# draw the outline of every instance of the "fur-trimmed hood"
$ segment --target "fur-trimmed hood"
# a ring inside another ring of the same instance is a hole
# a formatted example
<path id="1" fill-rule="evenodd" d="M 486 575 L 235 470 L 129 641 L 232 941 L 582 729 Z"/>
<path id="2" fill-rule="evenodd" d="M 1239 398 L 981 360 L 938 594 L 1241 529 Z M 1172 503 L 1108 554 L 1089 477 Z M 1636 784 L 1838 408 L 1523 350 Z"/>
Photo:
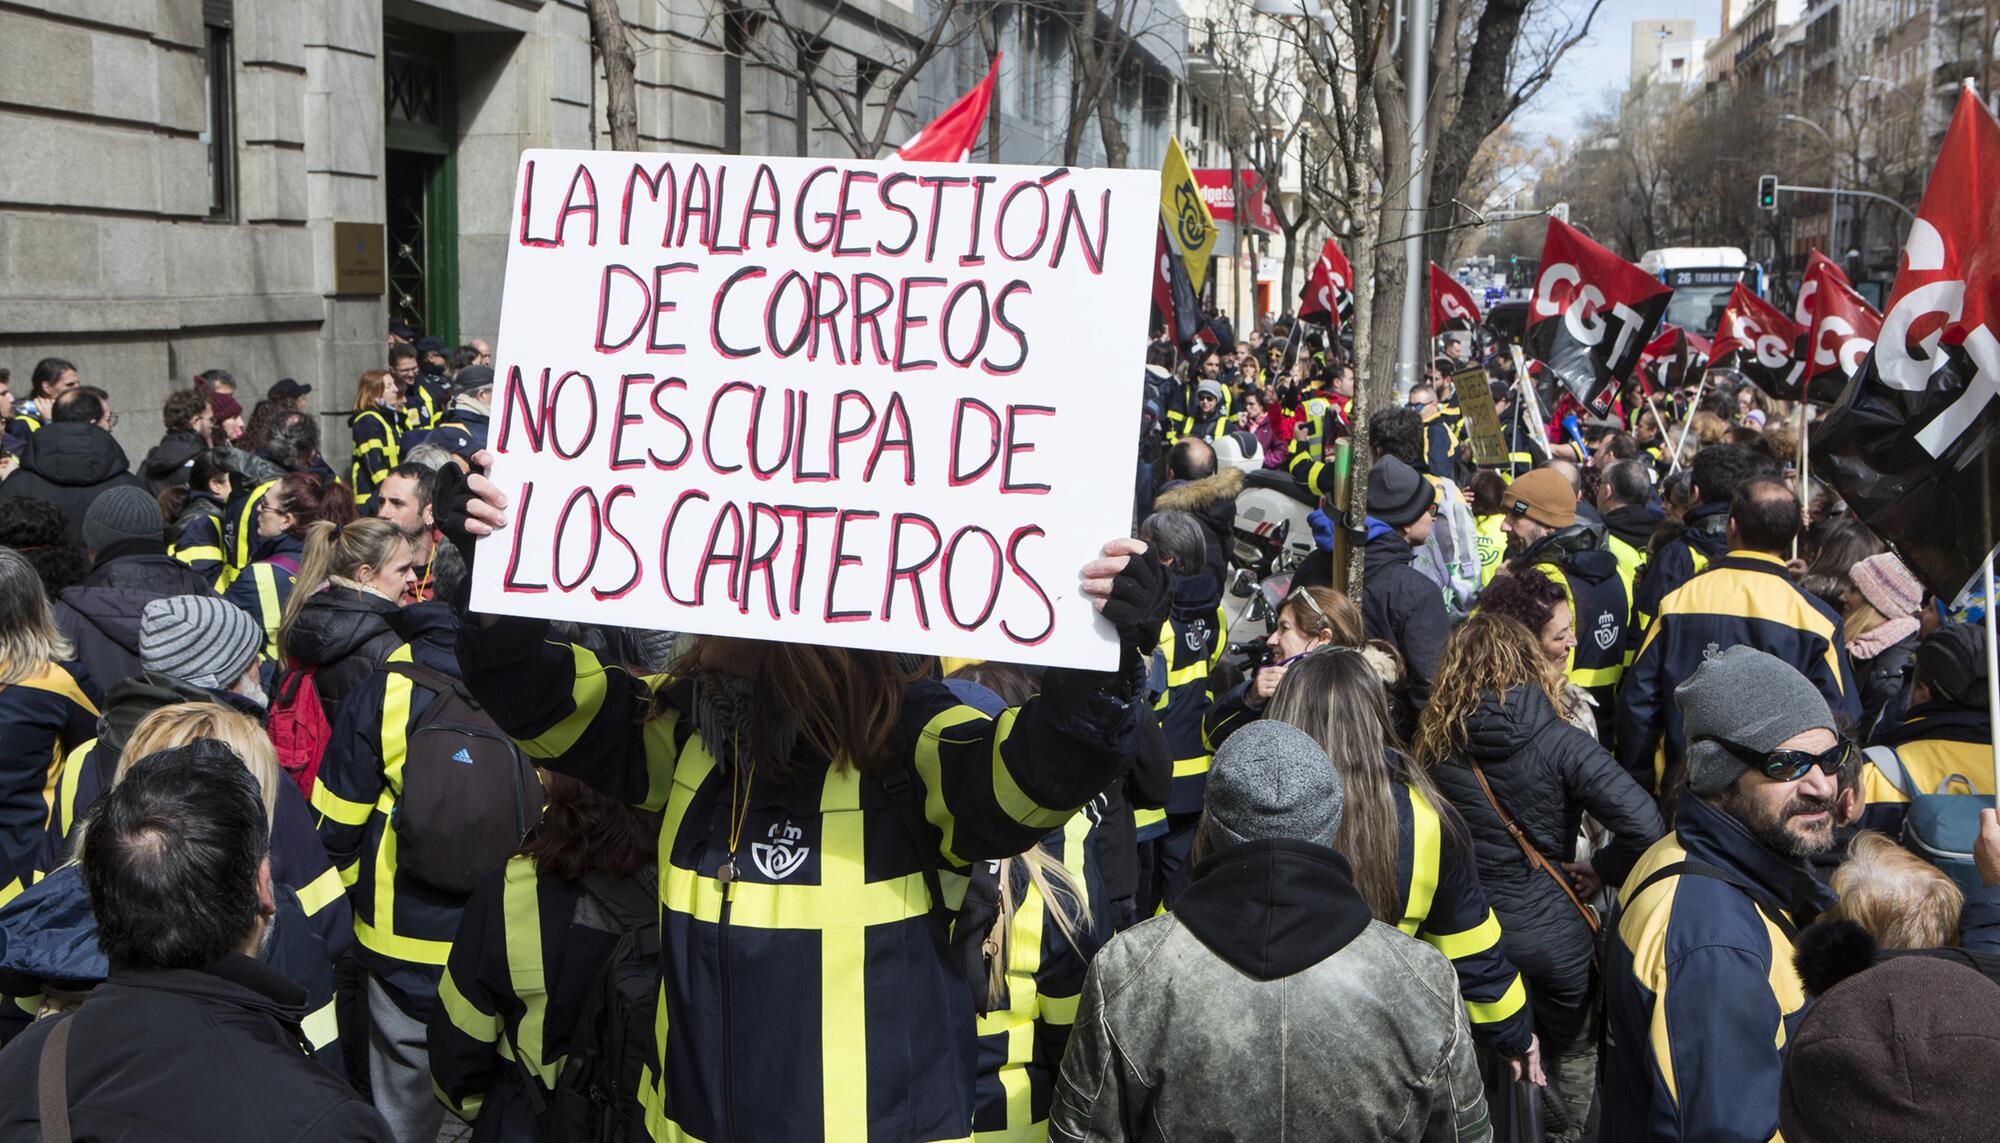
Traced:
<path id="1" fill-rule="evenodd" d="M 1198 514 L 1218 503 L 1234 500 L 1241 492 L 1245 483 L 1245 473 L 1235 469 L 1225 469 L 1210 476 L 1195 480 L 1169 482 L 1156 497 L 1152 507 L 1154 511 L 1174 510 Z"/>

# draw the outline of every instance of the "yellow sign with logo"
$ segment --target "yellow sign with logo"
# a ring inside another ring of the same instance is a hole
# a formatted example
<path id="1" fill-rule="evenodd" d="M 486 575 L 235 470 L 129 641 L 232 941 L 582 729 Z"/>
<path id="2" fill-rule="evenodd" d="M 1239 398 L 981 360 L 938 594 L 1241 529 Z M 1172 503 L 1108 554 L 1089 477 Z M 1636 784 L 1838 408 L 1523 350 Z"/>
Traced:
<path id="1" fill-rule="evenodd" d="M 1204 284 L 1210 253 L 1217 239 L 1217 228 L 1177 139 L 1170 137 L 1161 180 L 1161 218 L 1170 241 L 1182 256 L 1193 289 L 1198 295 Z"/>

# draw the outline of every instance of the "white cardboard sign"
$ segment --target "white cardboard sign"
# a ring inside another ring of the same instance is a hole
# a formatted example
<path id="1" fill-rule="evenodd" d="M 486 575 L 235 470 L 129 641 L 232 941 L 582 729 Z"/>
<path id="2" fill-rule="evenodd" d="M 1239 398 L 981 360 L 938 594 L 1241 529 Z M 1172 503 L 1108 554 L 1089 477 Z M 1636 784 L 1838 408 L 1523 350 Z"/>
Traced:
<path id="1" fill-rule="evenodd" d="M 522 155 L 507 259 L 489 443 L 497 458 L 492 475 L 513 506 L 512 526 L 482 543 L 472 603 L 481 611 L 774 640 L 1099 668 L 1116 663 L 1115 637 L 1078 590 L 1078 571 L 1108 539 L 1129 532 L 1158 173 L 1140 171 L 547 150 Z"/>

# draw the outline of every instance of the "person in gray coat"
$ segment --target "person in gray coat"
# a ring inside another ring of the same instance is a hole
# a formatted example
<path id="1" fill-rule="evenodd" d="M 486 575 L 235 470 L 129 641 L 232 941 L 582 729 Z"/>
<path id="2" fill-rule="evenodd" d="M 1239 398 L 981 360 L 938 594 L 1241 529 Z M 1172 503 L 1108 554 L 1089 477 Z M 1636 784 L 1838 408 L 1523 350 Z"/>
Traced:
<path id="1" fill-rule="evenodd" d="M 1332 848 L 1341 820 L 1344 790 L 1339 773 L 1312 737 L 1287 724 L 1262 720 L 1236 731 L 1214 757 L 1195 845 L 1195 878 L 1172 911 L 1115 936 L 1090 966 L 1048 1119 L 1051 1141 L 1316 1139 L 1325 1143 L 1489 1140 L 1492 1132 L 1453 966 L 1440 952 L 1372 918 L 1343 857 Z"/>

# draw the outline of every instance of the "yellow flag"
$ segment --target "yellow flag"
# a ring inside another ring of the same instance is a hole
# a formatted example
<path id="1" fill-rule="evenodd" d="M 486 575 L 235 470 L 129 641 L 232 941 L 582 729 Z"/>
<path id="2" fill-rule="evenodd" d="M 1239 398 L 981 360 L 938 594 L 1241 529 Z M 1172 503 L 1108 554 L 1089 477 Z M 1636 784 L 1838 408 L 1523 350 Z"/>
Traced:
<path id="1" fill-rule="evenodd" d="M 1161 189 L 1161 219 L 1170 241 L 1181 255 L 1194 291 L 1198 294 L 1203 287 L 1210 254 L 1217 237 L 1217 229 L 1177 139 L 1170 136 L 1168 149 L 1162 170 Z"/>

